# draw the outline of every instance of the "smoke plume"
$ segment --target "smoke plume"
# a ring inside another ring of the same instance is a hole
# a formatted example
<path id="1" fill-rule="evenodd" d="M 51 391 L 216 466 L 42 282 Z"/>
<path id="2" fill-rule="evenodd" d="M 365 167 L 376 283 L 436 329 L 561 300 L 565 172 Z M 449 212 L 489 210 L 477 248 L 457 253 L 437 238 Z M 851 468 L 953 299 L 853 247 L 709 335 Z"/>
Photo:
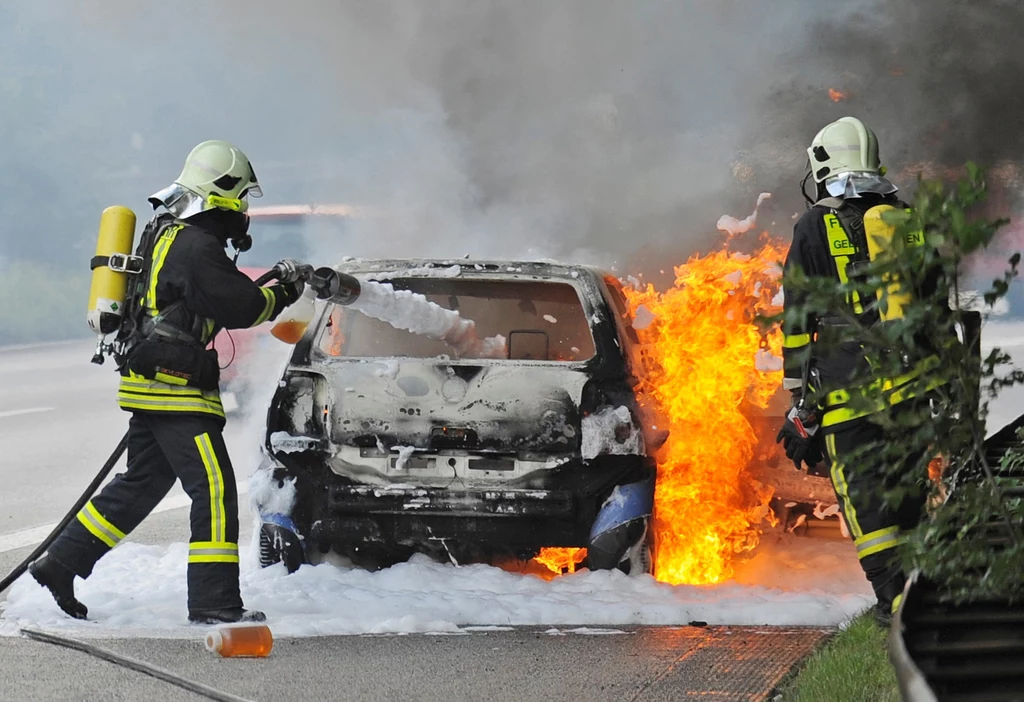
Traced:
<path id="1" fill-rule="evenodd" d="M 256 0 L 180 5 L 111 0 L 53 0 L 0 10 L 0 117 L 9 137 L 0 153 L 0 269 L 40 260 L 64 270 L 86 270 L 100 210 L 111 203 L 125 203 L 146 217 L 145 197 L 174 179 L 188 150 L 204 138 L 234 141 L 250 155 L 267 196 L 258 204 L 343 203 L 363 205 L 374 214 L 352 221 L 346 236 L 330 237 L 311 227 L 302 246 L 321 265 L 345 256 L 552 257 L 656 273 L 717 242 L 714 224 L 723 213 L 746 216 L 760 191 L 774 192 L 758 222 L 784 238 L 803 204 L 798 191 L 808 141 L 823 124 L 845 114 L 859 115 L 879 133 L 884 161 L 907 192 L 922 164 L 955 168 L 970 158 L 989 165 L 1022 162 L 1024 141 L 1018 115 L 1024 114 L 1024 53 L 1015 49 L 1024 24 L 1024 7 L 1013 0 L 850 0 L 841 4 L 807 0 L 625 3 L 611 0 L 372 2 L 324 0 L 296 4 Z M 248 258 L 259 261 L 260 231 L 254 228 L 255 246 Z M 1017 205 L 1014 192 L 1001 194 L 1007 208 Z M 829 87 L 846 96 L 833 103 Z"/>

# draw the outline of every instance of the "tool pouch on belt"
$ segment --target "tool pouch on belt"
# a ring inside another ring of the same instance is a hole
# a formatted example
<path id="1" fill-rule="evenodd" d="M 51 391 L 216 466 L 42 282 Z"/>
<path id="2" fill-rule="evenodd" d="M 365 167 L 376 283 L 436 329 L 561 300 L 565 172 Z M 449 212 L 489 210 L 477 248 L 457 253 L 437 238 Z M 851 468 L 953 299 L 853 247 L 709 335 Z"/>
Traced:
<path id="1" fill-rule="evenodd" d="M 185 385 L 208 391 L 218 389 L 220 368 L 216 350 L 203 348 L 197 344 L 178 343 L 157 338 L 144 340 L 134 346 L 128 356 L 127 366 L 130 371 L 148 379 L 175 385 Z"/>

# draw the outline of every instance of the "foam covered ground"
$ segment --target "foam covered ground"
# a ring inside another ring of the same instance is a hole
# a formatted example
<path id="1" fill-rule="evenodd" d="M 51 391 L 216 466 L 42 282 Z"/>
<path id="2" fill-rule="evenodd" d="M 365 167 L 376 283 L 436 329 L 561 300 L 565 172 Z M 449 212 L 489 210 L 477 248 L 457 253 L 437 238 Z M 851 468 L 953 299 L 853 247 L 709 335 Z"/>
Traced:
<path id="1" fill-rule="evenodd" d="M 740 566 L 735 579 L 717 586 L 669 586 L 648 576 L 630 577 L 618 572 L 579 572 L 550 580 L 485 565 L 454 566 L 419 557 L 377 573 L 331 565 L 305 566 L 290 576 L 281 565 L 265 569 L 243 564 L 242 591 L 247 606 L 264 610 L 275 636 L 432 632 L 458 632 L 466 627 L 546 625 L 561 626 L 683 625 L 694 621 L 732 625 L 837 625 L 874 603 L 871 591 L 861 572 L 852 545 L 848 541 L 770 534 Z M 78 596 L 90 609 L 90 622 L 65 618 L 45 591 L 26 575 L 13 585 L 0 618 L 0 635 L 15 635 L 21 626 L 35 626 L 80 637 L 137 636 L 183 638 L 196 636 L 196 627 L 187 623 L 185 605 L 186 544 L 150 546 L 126 542 L 100 561 L 91 579 L 76 582 Z"/>

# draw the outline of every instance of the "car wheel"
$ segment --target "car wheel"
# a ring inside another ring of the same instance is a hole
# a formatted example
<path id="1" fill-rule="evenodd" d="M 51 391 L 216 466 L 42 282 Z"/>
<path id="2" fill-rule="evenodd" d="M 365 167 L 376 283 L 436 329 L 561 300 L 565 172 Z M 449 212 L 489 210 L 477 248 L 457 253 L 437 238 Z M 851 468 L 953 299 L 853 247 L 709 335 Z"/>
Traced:
<path id="1" fill-rule="evenodd" d="M 306 561 L 300 537 L 292 530 L 280 525 L 271 523 L 263 523 L 260 530 L 259 541 L 259 559 L 261 567 L 266 567 L 283 561 L 289 573 L 293 573 Z"/>
<path id="2" fill-rule="evenodd" d="M 588 566 L 591 570 L 610 569 L 616 568 L 629 575 L 634 575 L 653 572 L 653 562 L 648 517 L 640 517 L 621 524 L 598 535 L 591 540 L 588 546 Z"/>

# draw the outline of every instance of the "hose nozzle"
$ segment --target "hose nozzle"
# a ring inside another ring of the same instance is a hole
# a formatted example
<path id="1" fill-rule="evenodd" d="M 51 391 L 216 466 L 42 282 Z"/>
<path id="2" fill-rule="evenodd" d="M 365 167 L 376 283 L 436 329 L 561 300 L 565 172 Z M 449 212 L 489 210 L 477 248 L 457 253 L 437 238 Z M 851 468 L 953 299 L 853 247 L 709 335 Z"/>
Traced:
<path id="1" fill-rule="evenodd" d="M 277 263 L 272 270 L 279 282 L 287 284 L 296 282 L 301 279 L 310 282 L 314 272 L 312 265 L 299 263 L 293 259 L 287 258 Z"/>
<path id="2" fill-rule="evenodd" d="M 342 305 L 348 305 L 352 303 L 359 297 L 361 290 L 360 282 L 354 277 L 348 274 L 339 272 L 329 267 L 323 267 L 316 269 L 307 281 L 316 292 L 317 298 Z"/>

